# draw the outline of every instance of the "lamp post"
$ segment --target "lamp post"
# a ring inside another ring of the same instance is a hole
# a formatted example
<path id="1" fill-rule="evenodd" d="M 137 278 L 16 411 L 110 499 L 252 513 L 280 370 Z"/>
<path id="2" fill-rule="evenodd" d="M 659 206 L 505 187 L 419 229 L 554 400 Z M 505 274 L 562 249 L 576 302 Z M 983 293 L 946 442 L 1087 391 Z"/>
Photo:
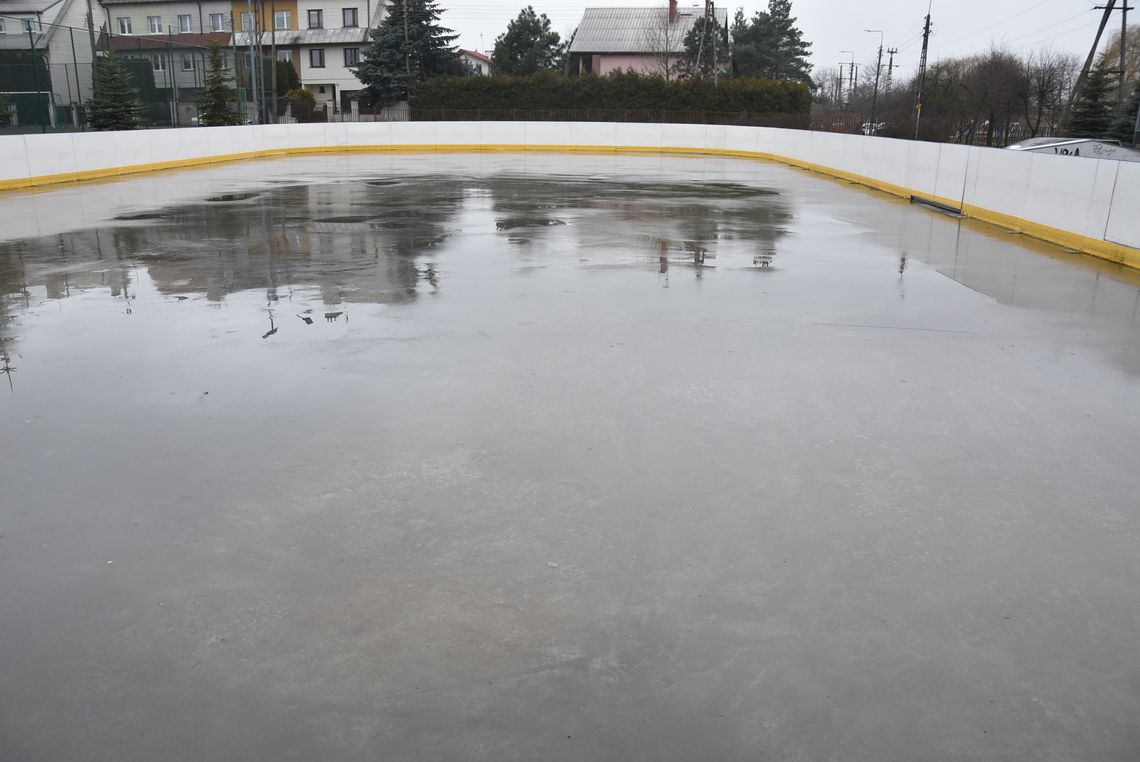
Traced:
<path id="1" fill-rule="evenodd" d="M 880 80 L 881 62 L 883 51 L 883 30 L 878 30 L 866 29 L 865 32 L 870 33 L 878 33 L 880 36 L 880 42 L 878 50 L 878 55 L 874 87 L 873 100 L 870 118 L 871 134 L 875 134 L 876 128 L 876 120 L 877 98 Z"/>

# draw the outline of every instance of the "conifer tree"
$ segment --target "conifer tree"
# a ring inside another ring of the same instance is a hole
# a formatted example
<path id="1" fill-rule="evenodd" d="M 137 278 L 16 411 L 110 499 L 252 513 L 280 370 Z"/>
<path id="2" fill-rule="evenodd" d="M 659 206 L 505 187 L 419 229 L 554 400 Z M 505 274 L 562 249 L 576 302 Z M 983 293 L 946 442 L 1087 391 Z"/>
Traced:
<path id="1" fill-rule="evenodd" d="M 207 71 L 205 76 L 204 85 L 197 98 L 197 105 L 200 124 L 206 126 L 223 126 L 238 125 L 242 123 L 241 115 L 231 108 L 230 103 L 236 100 L 236 92 L 228 85 L 229 72 L 225 65 L 221 48 L 218 43 L 212 43 L 207 54 Z"/>
<path id="2" fill-rule="evenodd" d="M 465 69 L 453 44 L 459 35 L 439 25 L 440 10 L 436 0 L 393 0 L 379 26 L 369 32 L 369 45 L 362 52 L 362 60 L 353 70 L 357 77 L 365 86 L 365 98 L 371 102 L 386 105 L 407 99 L 416 81 L 424 78 L 448 74 L 463 74 Z"/>
<path id="3" fill-rule="evenodd" d="M 1108 136 L 1113 125 L 1112 112 L 1108 98 L 1111 87 L 1108 74 L 1103 65 L 1099 65 L 1088 74 L 1073 105 L 1068 130 L 1072 137 L 1101 138 Z"/>
<path id="4" fill-rule="evenodd" d="M 93 95 L 87 106 L 87 114 L 89 125 L 96 130 L 128 130 L 135 129 L 140 125 L 141 111 L 141 104 L 138 99 L 138 91 L 131 76 L 118 58 L 113 54 L 96 61 L 93 86 Z"/>

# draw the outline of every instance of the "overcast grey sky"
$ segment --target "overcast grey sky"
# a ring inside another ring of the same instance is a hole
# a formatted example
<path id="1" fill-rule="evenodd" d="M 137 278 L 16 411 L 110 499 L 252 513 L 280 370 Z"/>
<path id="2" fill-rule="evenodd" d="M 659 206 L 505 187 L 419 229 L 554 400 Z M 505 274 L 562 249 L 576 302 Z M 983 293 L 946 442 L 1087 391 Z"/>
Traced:
<path id="1" fill-rule="evenodd" d="M 933 0 L 932 14 L 934 29 L 931 45 L 931 60 L 986 50 L 993 42 L 1024 52 L 1041 47 L 1086 54 L 1102 11 L 1094 11 L 1090 0 Z M 834 67 L 842 60 L 850 60 L 850 55 L 839 51 L 854 50 L 860 65 L 874 65 L 880 37 L 861 30 L 882 29 L 886 46 L 900 49 L 895 64 L 901 64 L 898 74 L 905 75 L 916 69 L 921 49 L 921 30 L 928 0 L 793 0 L 793 12 L 807 40 L 813 43 L 812 63 L 818 67 Z M 448 9 L 442 20 L 460 34 L 460 47 L 489 51 L 508 23 L 527 4 L 527 0 L 440 0 L 440 6 Z M 585 7 L 619 7 L 664 5 L 662 0 L 531 0 L 536 11 L 550 16 L 554 29 L 565 36 L 575 27 Z M 767 6 L 767 0 L 739 0 L 727 3 L 732 10 L 741 5 L 748 14 Z M 1117 12 L 1111 28 L 1119 28 L 1120 16 Z M 691 0 L 679 0 L 682 6 L 696 4 Z M 1129 20 L 1140 23 L 1140 11 Z"/>

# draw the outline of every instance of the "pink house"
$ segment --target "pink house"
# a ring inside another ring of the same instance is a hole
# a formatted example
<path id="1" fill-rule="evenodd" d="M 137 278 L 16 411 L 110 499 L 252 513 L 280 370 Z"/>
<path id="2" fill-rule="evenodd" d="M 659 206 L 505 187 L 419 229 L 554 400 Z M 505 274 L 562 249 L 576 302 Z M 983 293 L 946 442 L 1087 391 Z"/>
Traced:
<path id="1" fill-rule="evenodd" d="M 671 78 L 685 51 L 685 39 L 698 19 L 709 13 L 713 14 L 721 28 L 728 30 L 728 9 L 714 9 L 710 1 L 706 6 L 678 7 L 677 0 L 669 0 L 668 4 L 653 7 L 587 8 L 572 40 L 569 50 L 573 64 L 580 73 L 590 72 L 602 76 L 615 71 L 630 70 L 645 74 L 657 74 Z"/>

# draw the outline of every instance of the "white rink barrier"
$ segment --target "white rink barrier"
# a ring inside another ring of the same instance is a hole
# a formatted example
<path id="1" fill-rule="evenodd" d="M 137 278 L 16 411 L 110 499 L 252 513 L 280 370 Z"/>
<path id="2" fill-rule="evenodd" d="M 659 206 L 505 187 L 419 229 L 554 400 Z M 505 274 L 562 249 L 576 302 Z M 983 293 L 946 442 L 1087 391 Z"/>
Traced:
<path id="1" fill-rule="evenodd" d="M 971 217 L 1140 269 L 1140 163 L 1134 163 L 830 133 L 767 128 L 663 124 L 543 122 L 392 122 L 276 125 L 0 136 L 0 190 L 23 190 L 60 183 L 99 180 L 137 173 L 253 158 L 332 152 L 428 152 L 531 151 L 692 154 L 778 161 L 868 186 L 899 196 L 936 202 Z"/>

